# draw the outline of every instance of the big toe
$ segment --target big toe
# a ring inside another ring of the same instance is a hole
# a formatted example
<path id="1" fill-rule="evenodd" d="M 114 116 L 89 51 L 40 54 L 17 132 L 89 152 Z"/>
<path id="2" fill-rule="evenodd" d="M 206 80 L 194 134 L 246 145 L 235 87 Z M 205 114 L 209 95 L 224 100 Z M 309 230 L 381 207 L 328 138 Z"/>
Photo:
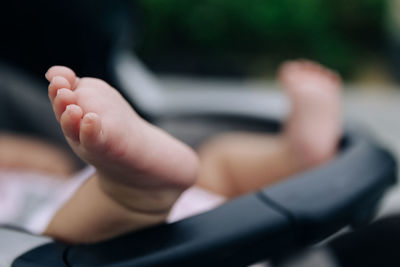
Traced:
<path id="1" fill-rule="evenodd" d="M 71 69 L 67 67 L 63 66 L 53 66 L 47 71 L 45 75 L 46 79 L 50 82 L 52 81 L 54 77 L 59 76 L 63 77 L 64 78 L 68 81 L 71 86 L 74 86 L 77 78 L 75 72 Z"/>

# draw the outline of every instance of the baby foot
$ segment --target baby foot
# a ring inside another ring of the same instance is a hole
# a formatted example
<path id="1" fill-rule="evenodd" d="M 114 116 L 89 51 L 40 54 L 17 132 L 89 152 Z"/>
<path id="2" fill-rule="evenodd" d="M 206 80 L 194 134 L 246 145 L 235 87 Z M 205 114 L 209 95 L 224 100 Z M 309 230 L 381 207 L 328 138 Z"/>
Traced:
<path id="1" fill-rule="evenodd" d="M 287 142 L 294 153 L 295 158 L 300 168 L 310 167 L 326 161 L 332 157 L 335 153 L 341 132 L 341 107 L 340 103 L 341 89 L 341 79 L 336 73 L 314 62 L 302 60 L 286 62 L 281 67 L 279 73 L 279 80 L 289 97 L 292 107 L 284 133 Z"/>
<path id="2" fill-rule="evenodd" d="M 103 81 L 95 78 L 78 78 L 71 69 L 59 66 L 54 66 L 46 74 L 46 78 L 50 81 L 49 92 L 55 115 L 59 122 L 69 144 L 77 155 L 96 168 L 100 186 L 111 198 L 130 211 L 138 211 L 148 213 L 167 213 L 176 199 L 182 191 L 193 184 L 197 176 L 197 157 L 192 150 L 160 129 L 151 125 L 138 116 L 122 96 L 113 88 Z"/>

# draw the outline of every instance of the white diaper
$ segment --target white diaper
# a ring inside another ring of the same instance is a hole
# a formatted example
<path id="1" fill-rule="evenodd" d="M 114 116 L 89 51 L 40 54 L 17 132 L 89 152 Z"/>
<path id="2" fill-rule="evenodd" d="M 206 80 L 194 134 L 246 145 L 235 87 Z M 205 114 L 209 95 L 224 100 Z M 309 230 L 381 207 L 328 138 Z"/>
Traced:
<path id="1" fill-rule="evenodd" d="M 71 177 L 67 178 L 63 177 L 51 177 L 47 175 L 36 173 L 18 171 L 0 170 L 0 225 L 21 229 L 36 234 L 40 234 L 44 232 L 53 217 L 60 207 L 64 205 L 84 182 L 94 173 L 94 167 L 88 167 Z M 207 211 L 219 205 L 226 200 L 222 197 L 212 193 L 198 187 L 192 187 L 183 193 L 174 206 L 167 221 L 172 222 Z"/>

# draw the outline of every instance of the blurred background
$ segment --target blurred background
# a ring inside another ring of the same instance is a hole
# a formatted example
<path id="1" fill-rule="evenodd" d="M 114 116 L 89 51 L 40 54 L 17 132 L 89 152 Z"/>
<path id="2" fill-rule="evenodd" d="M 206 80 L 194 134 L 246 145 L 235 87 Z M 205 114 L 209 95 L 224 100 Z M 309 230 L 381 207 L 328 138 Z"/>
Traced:
<path id="1" fill-rule="evenodd" d="M 153 70 L 164 73 L 182 73 L 191 75 L 237 77 L 268 79 L 273 78 L 277 65 L 286 59 L 299 58 L 310 58 L 338 71 L 349 81 L 392 83 L 399 74 L 396 70 L 399 64 L 399 55 L 400 24 L 398 0 L 340 0 L 336 1 L 316 0 L 299 1 L 295 0 L 256 0 L 252 1 L 242 0 L 195 0 L 191 1 L 173 0 L 139 0 L 141 12 L 140 37 L 137 41 L 137 51 L 141 58 L 150 65 Z"/>
<path id="2" fill-rule="evenodd" d="M 132 39 L 135 47 L 131 47 L 150 68 L 158 73 L 208 77 L 263 79 L 273 79 L 277 66 L 284 60 L 296 58 L 312 59 L 338 71 L 349 82 L 366 82 L 393 83 L 400 78 L 400 0 L 339 0 L 335 1 L 317 0 L 190 0 L 117 0 L 113 1 L 43 0 L 33 1 L 17 0 L 4 2 L 0 11 L 2 40 L 0 47 L 0 59 L 9 63 L 29 68 L 34 72 L 42 73 L 50 64 L 66 64 L 85 74 L 104 78 L 107 71 L 104 66 L 117 42 L 128 44 Z M 126 29 L 121 29 L 121 22 L 130 16 Z"/>

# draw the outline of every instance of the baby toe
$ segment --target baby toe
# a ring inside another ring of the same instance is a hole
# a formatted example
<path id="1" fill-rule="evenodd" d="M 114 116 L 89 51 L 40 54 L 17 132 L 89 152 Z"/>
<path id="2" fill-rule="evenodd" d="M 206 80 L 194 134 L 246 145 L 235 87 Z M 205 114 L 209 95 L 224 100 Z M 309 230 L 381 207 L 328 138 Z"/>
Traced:
<path id="1" fill-rule="evenodd" d="M 50 82 L 55 76 L 59 76 L 63 77 L 68 81 L 71 86 L 75 85 L 77 77 L 76 76 L 74 72 L 74 71 L 67 67 L 63 66 L 53 66 L 47 71 L 45 75 L 46 79 Z"/>
<path id="2" fill-rule="evenodd" d="M 50 100 L 53 101 L 57 94 L 57 91 L 62 88 L 71 89 L 71 85 L 68 80 L 61 76 L 57 76 L 53 77 L 50 84 L 49 83 L 48 93 Z"/>
<path id="3" fill-rule="evenodd" d="M 58 90 L 53 102 L 53 109 L 57 119 L 59 120 L 61 115 L 65 110 L 67 106 L 72 104 L 76 104 L 77 100 L 77 98 L 76 94 L 72 91 L 68 89 L 64 88 Z"/>
<path id="4" fill-rule="evenodd" d="M 91 112 L 86 114 L 85 115 L 81 121 L 80 130 L 80 138 L 81 144 L 82 144 L 88 149 L 94 150 L 98 150 L 102 148 L 103 139 L 102 130 L 101 119 L 98 114 Z"/>
<path id="5" fill-rule="evenodd" d="M 83 112 L 80 106 L 73 104 L 71 104 L 67 106 L 65 110 L 62 114 L 60 118 L 60 123 L 65 136 L 76 142 L 80 141 L 79 140 L 80 123 L 81 117 L 82 119 Z"/>

